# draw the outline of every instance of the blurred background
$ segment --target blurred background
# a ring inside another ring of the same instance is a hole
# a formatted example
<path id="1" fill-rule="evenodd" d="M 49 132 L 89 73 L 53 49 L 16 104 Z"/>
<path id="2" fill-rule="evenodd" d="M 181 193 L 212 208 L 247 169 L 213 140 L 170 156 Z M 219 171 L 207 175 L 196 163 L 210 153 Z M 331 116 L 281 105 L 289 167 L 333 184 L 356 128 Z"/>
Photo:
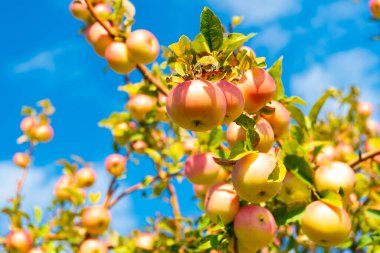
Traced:
<path id="1" fill-rule="evenodd" d="M 54 183 L 62 173 L 62 168 L 55 164 L 55 160 L 76 154 L 93 163 L 98 175 L 98 183 L 90 190 L 105 192 L 111 178 L 105 171 L 103 164 L 105 157 L 112 152 L 112 137 L 108 130 L 97 127 L 97 123 L 115 111 L 123 111 L 127 95 L 117 91 L 117 87 L 123 84 L 123 77 L 110 71 L 103 73 L 107 63 L 97 56 L 79 33 L 84 24 L 72 18 L 68 10 L 70 0 L 53 0 L 49 1 L 21 1 L 16 8 L 14 1 L 4 1 L 0 9 L 1 45 L 0 71 L 0 207 L 5 207 L 7 198 L 13 196 L 21 170 L 12 165 L 11 158 L 16 151 L 23 151 L 28 147 L 16 144 L 16 138 L 22 134 L 19 128 L 21 106 L 33 105 L 41 99 L 50 98 L 56 109 L 52 123 L 55 130 L 55 136 L 52 142 L 37 147 L 33 166 L 30 170 L 23 191 L 26 195 L 23 208 L 31 212 L 35 204 L 46 208 L 52 199 Z M 373 102 L 375 109 L 375 118 L 380 119 L 380 42 L 370 38 L 380 33 L 379 25 L 371 21 L 367 1 L 331 0 L 310 1 L 294 0 L 206 0 L 200 1 L 180 0 L 153 1 L 149 0 L 132 1 L 137 11 L 135 29 L 142 28 L 151 30 L 165 47 L 176 41 L 184 33 L 192 39 L 199 31 L 199 16 L 204 6 L 209 6 L 227 26 L 233 15 L 245 16 L 243 23 L 237 27 L 236 32 L 249 33 L 259 33 L 246 44 L 255 50 L 257 55 L 266 57 L 269 67 L 279 56 L 284 56 L 283 80 L 287 95 L 299 95 L 311 105 L 326 88 L 333 86 L 344 89 L 353 84 L 359 86 L 362 92 L 362 100 Z M 157 211 L 170 216 L 171 210 L 165 199 L 154 199 L 149 202 L 142 198 L 142 192 L 136 192 L 113 209 L 113 227 L 126 236 L 134 227 L 146 225 L 146 216 L 153 216 Z M 149 161 L 142 156 L 134 157 L 142 160 L 138 165 L 129 162 L 127 178 L 121 181 L 122 188 L 140 181 L 148 174 L 154 171 Z M 193 199 L 192 186 L 186 180 L 178 186 L 182 215 L 195 217 L 201 213 Z M 7 234 L 8 218 L 0 213 L 0 235 Z M 131 81 L 137 81 L 142 77 L 135 70 L 131 76 Z"/>

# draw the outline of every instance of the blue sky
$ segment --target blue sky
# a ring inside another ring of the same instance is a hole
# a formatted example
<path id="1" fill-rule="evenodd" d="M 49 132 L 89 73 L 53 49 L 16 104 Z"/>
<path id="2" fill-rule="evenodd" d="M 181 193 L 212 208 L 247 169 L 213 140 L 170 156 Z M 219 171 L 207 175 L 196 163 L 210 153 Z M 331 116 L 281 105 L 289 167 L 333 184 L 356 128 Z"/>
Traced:
<path id="1" fill-rule="evenodd" d="M 78 33 L 83 24 L 72 18 L 68 10 L 69 0 L 53 0 L 40 2 L 25 1 L 15 10 L 13 1 L 5 1 L 0 10 L 0 20 L 3 35 L 0 44 L 3 49 L 0 59 L 0 111 L 1 119 L 0 144 L 0 205 L 4 206 L 5 198 L 13 194 L 20 170 L 13 167 L 10 161 L 15 152 L 25 150 L 24 146 L 16 145 L 15 140 L 21 133 L 18 127 L 21 119 L 19 112 L 23 105 L 32 105 L 42 98 L 50 98 L 57 109 L 52 122 L 56 135 L 51 143 L 37 147 L 35 160 L 24 189 L 28 194 L 25 205 L 28 210 L 37 203 L 45 207 L 52 196 L 52 187 L 62 170 L 53 162 L 60 158 L 67 158 L 72 154 L 77 154 L 92 162 L 100 175 L 98 183 L 94 190 L 105 189 L 109 179 L 102 166 L 103 159 L 112 151 L 109 131 L 97 127 L 97 122 L 106 117 L 112 112 L 122 110 L 127 96 L 117 91 L 117 86 L 123 84 L 123 78 L 111 72 L 101 72 L 106 65 L 104 60 L 96 56 L 92 49 Z M 299 95 L 310 103 L 329 86 L 346 87 L 356 83 L 362 90 L 364 100 L 372 101 L 376 107 L 376 117 L 379 118 L 380 72 L 380 42 L 371 41 L 370 37 L 380 33 L 379 25 L 369 20 L 367 1 L 353 2 L 349 0 L 326 1 L 276 0 L 205 0 L 201 1 L 181 0 L 153 1 L 149 0 L 133 1 L 137 10 L 135 29 L 142 28 L 151 30 L 157 37 L 162 45 L 168 45 L 176 41 L 183 33 L 192 38 L 199 32 L 199 16 L 203 6 L 208 6 L 217 13 L 226 25 L 232 15 L 245 15 L 245 22 L 235 31 L 244 33 L 257 32 L 257 36 L 246 43 L 253 48 L 259 56 L 266 56 L 270 66 L 279 56 L 284 55 L 284 71 L 283 78 L 287 95 Z M 170 209 L 160 198 L 150 203 L 143 201 L 138 193 L 123 201 L 113 212 L 119 222 L 112 225 L 126 234 L 134 227 L 145 224 L 145 215 L 154 215 L 157 210 L 170 215 Z M 199 211 L 192 199 L 192 189 L 186 181 L 180 186 L 179 195 L 184 215 L 198 215 Z M 120 182 L 124 187 L 142 179 L 146 173 L 153 172 L 145 160 L 138 166 L 131 165 L 127 180 Z M 0 215 L 0 236 L 6 233 L 6 218 Z M 137 72 L 132 74 L 132 79 L 137 81 L 140 77 Z"/>

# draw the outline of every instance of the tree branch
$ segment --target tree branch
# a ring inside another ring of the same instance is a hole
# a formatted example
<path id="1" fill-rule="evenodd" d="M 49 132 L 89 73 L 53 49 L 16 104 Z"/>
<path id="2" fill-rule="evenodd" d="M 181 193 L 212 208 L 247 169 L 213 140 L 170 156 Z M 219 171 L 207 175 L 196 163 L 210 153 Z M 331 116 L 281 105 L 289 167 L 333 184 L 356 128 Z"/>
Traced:
<path id="1" fill-rule="evenodd" d="M 360 164 L 362 162 L 375 157 L 375 156 L 380 155 L 380 149 L 375 149 L 375 150 L 368 152 L 364 154 L 363 154 L 356 159 L 347 163 L 349 166 L 353 168 Z"/>
<path id="2" fill-rule="evenodd" d="M 95 13 L 94 7 L 91 1 L 92 0 L 85 0 L 85 1 L 90 12 L 90 13 L 94 18 L 107 32 L 112 38 L 116 37 L 113 33 L 109 26 L 107 26 L 105 22 Z"/>
<path id="3" fill-rule="evenodd" d="M 111 181 L 108 189 L 106 198 L 104 202 L 104 207 L 108 208 L 108 204 L 111 198 L 114 191 L 113 188 L 117 179 L 115 176 L 114 176 Z"/>
<path id="4" fill-rule="evenodd" d="M 145 66 L 141 64 L 137 64 L 136 67 L 144 77 L 145 79 L 149 80 L 152 84 L 156 86 L 156 87 L 160 92 L 166 96 L 170 93 L 169 92 L 168 88 L 163 85 L 162 85 L 161 81 L 153 76 Z"/>
<path id="5" fill-rule="evenodd" d="M 181 239 L 181 233 L 182 229 L 181 220 L 180 206 L 179 205 L 178 198 L 174 185 L 169 182 L 167 188 L 169 192 L 170 196 L 170 200 L 173 211 L 175 222 L 176 228 L 176 232 L 175 237 L 177 242 L 179 242 Z"/>

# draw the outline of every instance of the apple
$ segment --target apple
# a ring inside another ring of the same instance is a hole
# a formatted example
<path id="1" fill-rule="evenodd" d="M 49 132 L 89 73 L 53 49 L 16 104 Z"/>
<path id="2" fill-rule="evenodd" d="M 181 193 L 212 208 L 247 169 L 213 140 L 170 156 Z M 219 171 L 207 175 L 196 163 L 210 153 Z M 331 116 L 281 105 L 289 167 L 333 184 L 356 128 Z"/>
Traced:
<path id="1" fill-rule="evenodd" d="M 44 124 L 36 127 L 33 132 L 33 136 L 37 141 L 42 142 L 48 142 L 52 139 L 54 135 L 54 131 L 52 127 L 48 124 Z"/>
<path id="2" fill-rule="evenodd" d="M 263 114 L 262 117 L 266 119 L 272 127 L 276 138 L 280 137 L 287 132 L 290 122 L 290 112 L 286 109 L 284 105 L 277 101 L 272 101 L 267 105 L 270 107 L 274 108 L 275 110 L 272 114 L 268 115 Z"/>
<path id="3" fill-rule="evenodd" d="M 75 205 L 80 205 L 85 203 L 86 193 L 85 189 L 81 188 L 73 188 L 72 191 L 76 192 L 72 194 L 71 193 L 69 200 Z"/>
<path id="4" fill-rule="evenodd" d="M 306 202 L 310 199 L 311 195 L 311 193 L 309 187 L 292 173 L 288 171 L 283 181 L 281 189 L 278 195 L 278 198 L 285 203 L 288 204 L 300 202 Z"/>
<path id="5" fill-rule="evenodd" d="M 145 149 L 148 147 L 147 143 L 141 140 L 136 140 L 138 141 L 133 142 L 132 147 L 135 152 L 141 154 L 143 154 Z"/>
<path id="6" fill-rule="evenodd" d="M 5 247 L 8 252 L 22 253 L 26 253 L 31 249 L 32 245 L 32 239 L 30 235 L 27 231 L 23 230 L 14 230 L 9 233 L 6 238 L 5 243 Z"/>
<path id="7" fill-rule="evenodd" d="M 86 22 L 86 23 L 90 21 L 91 19 L 91 14 L 88 9 L 87 6 L 86 2 L 83 0 L 74 0 L 70 3 L 69 8 L 69 9 L 74 18 Z"/>
<path id="8" fill-rule="evenodd" d="M 79 187 L 89 187 L 93 185 L 96 179 L 96 173 L 93 168 L 89 167 L 84 167 L 76 172 L 75 177 L 76 185 Z"/>
<path id="9" fill-rule="evenodd" d="M 107 47 L 105 51 L 105 58 L 107 61 L 111 69 L 120 74 L 126 74 L 130 72 L 136 67 L 136 63 L 131 60 L 128 53 L 126 44 L 124 42 L 116 41 L 112 41 Z"/>
<path id="10" fill-rule="evenodd" d="M 268 179 L 270 175 L 277 167 L 277 158 L 273 155 L 266 153 L 252 153 L 254 154 L 249 154 L 237 161 L 232 170 L 232 182 L 236 191 L 241 198 L 249 202 L 258 203 L 266 201 L 275 196 L 279 191 L 281 187 L 281 182 L 273 181 L 269 181 Z"/>
<path id="11" fill-rule="evenodd" d="M 194 131 L 207 131 L 212 129 L 221 124 L 224 120 L 227 107 L 227 102 L 222 90 L 217 85 L 205 80 L 189 80 L 191 81 L 186 81 L 180 84 L 170 91 L 167 98 L 167 102 L 166 106 L 168 114 L 172 121 L 183 128 Z"/>
<path id="12" fill-rule="evenodd" d="M 373 18 L 378 19 L 380 19 L 380 0 L 370 0 L 369 3 L 370 10 L 373 17 Z"/>
<path id="13" fill-rule="evenodd" d="M 27 252 L 30 253 L 46 253 L 43 249 L 39 248 L 34 248 L 29 251 Z"/>
<path id="14" fill-rule="evenodd" d="M 368 117 L 372 114 L 373 110 L 373 107 L 371 103 L 369 102 L 358 102 L 357 107 L 357 111 L 359 115 L 364 117 Z"/>
<path id="15" fill-rule="evenodd" d="M 20 124 L 20 128 L 26 135 L 30 136 L 33 132 L 33 131 L 37 125 L 38 127 L 38 122 L 35 118 L 31 116 L 27 116 L 22 120 Z"/>
<path id="16" fill-rule="evenodd" d="M 142 121 L 145 117 L 147 113 L 151 112 L 153 110 L 157 103 L 157 99 L 153 97 L 143 94 L 138 94 L 133 96 L 132 96 L 129 100 L 126 107 L 128 108 L 130 112 L 132 117 L 138 121 Z"/>
<path id="17" fill-rule="evenodd" d="M 338 154 L 336 150 L 333 146 L 329 145 L 325 146 L 322 149 L 317 155 L 315 159 L 315 162 L 317 166 L 321 166 L 325 164 L 329 164 L 330 163 L 338 157 Z"/>
<path id="18" fill-rule="evenodd" d="M 30 165 L 31 159 L 29 155 L 25 153 L 19 152 L 17 152 L 13 157 L 13 163 L 17 166 L 25 169 Z"/>
<path id="19" fill-rule="evenodd" d="M 106 246 L 103 242 L 98 239 L 87 239 L 80 245 L 79 252 L 77 253 L 107 253 L 108 251 L 107 247 Z"/>
<path id="20" fill-rule="evenodd" d="M 232 122 L 228 125 L 226 133 L 226 138 L 230 148 L 238 141 L 245 141 L 246 139 L 246 131 L 240 126 L 234 122 Z"/>
<path id="21" fill-rule="evenodd" d="M 62 175 L 56 183 L 54 189 L 54 194 L 56 198 L 60 201 L 70 200 L 71 195 L 69 191 L 69 190 L 73 185 L 74 180 L 73 179 L 71 176 L 67 175 Z"/>
<path id="22" fill-rule="evenodd" d="M 82 216 L 82 222 L 83 226 L 87 231 L 88 233 L 96 235 L 100 235 L 101 234 L 108 229 L 111 219 L 111 215 L 110 211 L 106 208 L 102 206 L 90 206 L 92 207 L 88 207 L 83 211 Z"/>
<path id="23" fill-rule="evenodd" d="M 324 165 L 320 167 L 315 171 L 314 178 L 314 183 L 318 191 L 321 192 L 325 190 L 329 190 L 334 191 L 338 194 L 340 190 L 343 190 L 344 195 L 347 196 L 353 192 L 356 180 L 354 171 L 351 167 L 346 164 L 342 162 L 332 162 L 332 163 Z"/>
<path id="24" fill-rule="evenodd" d="M 217 223 L 218 219 L 219 216 L 223 224 L 228 224 L 232 222 L 239 209 L 239 199 L 237 194 L 232 185 L 227 183 L 222 182 L 215 185 L 210 188 L 207 193 L 205 200 L 205 207 L 206 213 L 214 223 Z"/>
<path id="25" fill-rule="evenodd" d="M 147 64 L 152 62 L 158 57 L 160 50 L 160 46 L 158 41 L 156 37 L 149 31 L 143 29 L 139 29 L 132 32 L 128 35 L 126 43 L 129 52 L 132 59 L 136 62 L 142 64 Z"/>
<path id="26" fill-rule="evenodd" d="M 100 57 L 104 57 L 105 55 L 106 48 L 113 42 L 113 39 L 104 28 L 100 23 L 96 22 L 87 28 L 85 32 L 86 39 L 93 47 L 95 51 Z M 111 27 L 111 25 L 108 21 L 104 23 L 109 27 Z"/>
<path id="27" fill-rule="evenodd" d="M 253 113 L 259 111 L 263 106 L 274 98 L 276 90 L 276 85 L 274 80 L 270 74 L 266 71 L 260 68 L 253 68 L 245 72 L 244 76 L 240 80 L 238 86 L 242 92 L 244 97 L 245 103 L 244 110 L 249 113 Z"/>
<path id="28" fill-rule="evenodd" d="M 242 46 L 240 49 L 240 51 L 247 51 L 246 55 L 251 58 L 256 58 L 256 54 L 252 48 L 247 46 Z"/>
<path id="29" fill-rule="evenodd" d="M 196 197 L 201 199 L 205 198 L 206 195 L 208 190 L 209 190 L 210 186 L 211 185 L 203 185 L 193 184 L 193 189 Z"/>
<path id="30" fill-rule="evenodd" d="M 251 205 L 241 207 L 235 217 L 233 226 L 238 245 L 240 245 L 244 250 L 243 252 L 255 252 L 260 249 L 266 246 L 274 240 L 276 232 L 276 222 L 273 216 L 270 211 L 263 207 Z M 245 250 L 246 249 L 250 249 L 252 251 Z M 238 252 L 240 253 L 240 247 Z"/>
<path id="31" fill-rule="evenodd" d="M 197 151 L 197 140 L 194 138 L 188 138 L 184 140 L 182 144 L 183 144 L 183 146 L 185 153 L 190 154 L 191 154 Z"/>
<path id="32" fill-rule="evenodd" d="M 380 148 L 380 146 L 377 140 L 378 139 L 368 139 L 370 140 L 366 140 L 363 146 L 364 150 L 367 152 L 371 151 L 377 148 Z M 380 164 L 380 155 L 375 155 L 377 156 L 373 157 L 373 161 L 374 161 L 379 164 Z"/>
<path id="33" fill-rule="evenodd" d="M 112 175 L 116 177 L 118 177 L 122 175 L 126 170 L 126 164 L 127 160 L 124 156 L 115 153 L 108 156 L 105 161 L 105 166 L 108 172 Z"/>
<path id="34" fill-rule="evenodd" d="M 135 241 L 135 247 L 141 249 L 149 251 L 153 251 L 154 248 L 155 238 L 152 234 L 148 233 L 140 233 L 136 236 Z"/>
<path id="35" fill-rule="evenodd" d="M 226 99 L 227 108 L 226 109 L 226 114 L 223 123 L 226 124 L 233 122 L 236 119 L 241 115 L 244 109 L 244 98 L 242 93 L 240 89 L 235 85 L 229 82 L 224 80 L 219 80 L 216 84 L 221 90 L 223 92 Z"/>
<path id="36" fill-rule="evenodd" d="M 377 121 L 373 120 L 367 120 L 366 123 L 366 127 L 368 131 L 370 136 L 376 136 L 380 133 L 379 132 L 380 127 Z"/>
<path id="37" fill-rule="evenodd" d="M 350 218 L 346 211 L 342 208 L 333 206 L 326 203 L 322 201 L 314 201 L 306 207 L 305 211 L 303 214 L 301 222 L 301 228 L 308 238 L 319 245 L 330 247 L 342 243 L 349 236 L 351 229 L 351 223 Z"/>
<path id="38" fill-rule="evenodd" d="M 336 147 L 336 151 L 337 159 L 341 161 L 348 161 L 355 153 L 353 152 L 355 152 L 353 148 L 350 144 L 342 142 L 340 142 Z"/>
<path id="39" fill-rule="evenodd" d="M 106 20 L 112 13 L 112 9 L 110 5 L 102 3 L 101 3 L 94 5 L 94 11 L 97 15 L 97 16 L 103 20 Z"/>
<path id="40" fill-rule="evenodd" d="M 200 154 L 193 155 L 188 157 L 185 164 L 185 170 L 184 172 L 186 177 L 194 184 L 201 184 L 208 185 L 212 184 L 217 177 L 220 172 L 220 167 L 213 159 L 213 155 L 210 153 L 204 153 Z"/>

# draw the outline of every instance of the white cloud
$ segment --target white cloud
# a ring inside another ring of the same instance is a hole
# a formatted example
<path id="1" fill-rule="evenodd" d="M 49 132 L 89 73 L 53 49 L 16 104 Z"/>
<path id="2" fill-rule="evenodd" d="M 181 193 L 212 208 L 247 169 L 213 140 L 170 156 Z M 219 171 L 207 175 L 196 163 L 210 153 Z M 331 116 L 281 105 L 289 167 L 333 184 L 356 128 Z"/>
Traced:
<path id="1" fill-rule="evenodd" d="M 245 17 L 243 25 L 259 25 L 270 22 L 275 21 L 280 18 L 292 15 L 298 13 L 301 9 L 301 0 L 264 0 L 222 0 L 224 1 L 216 0 L 207 0 L 212 7 L 226 12 L 231 15 L 241 15 Z"/>
<path id="2" fill-rule="evenodd" d="M 300 96 L 306 100 L 309 105 L 315 102 L 318 96 L 322 95 L 323 91 L 330 87 L 346 88 L 353 84 L 358 86 L 362 92 L 362 99 L 370 101 L 378 101 L 380 73 L 377 68 L 380 61 L 379 57 L 366 49 L 360 48 L 355 48 L 350 50 L 333 54 L 323 62 L 312 64 L 308 69 L 301 73 L 293 76 L 291 79 L 291 94 Z"/>
<path id="3" fill-rule="evenodd" d="M 17 64 L 14 68 L 14 72 L 17 73 L 25 73 L 34 70 L 46 70 L 50 72 L 51 72 L 55 71 L 56 67 L 55 63 L 54 58 L 62 52 L 62 49 L 56 49 L 58 50 L 51 51 L 47 51 L 39 53 L 30 59 L 24 62 Z"/>
<path id="4" fill-rule="evenodd" d="M 278 52 L 282 49 L 288 44 L 291 38 L 291 34 L 289 31 L 283 30 L 279 24 L 276 24 L 266 28 L 255 37 L 253 41 L 254 46 L 262 46 L 268 49 L 272 55 L 273 54 Z"/>

